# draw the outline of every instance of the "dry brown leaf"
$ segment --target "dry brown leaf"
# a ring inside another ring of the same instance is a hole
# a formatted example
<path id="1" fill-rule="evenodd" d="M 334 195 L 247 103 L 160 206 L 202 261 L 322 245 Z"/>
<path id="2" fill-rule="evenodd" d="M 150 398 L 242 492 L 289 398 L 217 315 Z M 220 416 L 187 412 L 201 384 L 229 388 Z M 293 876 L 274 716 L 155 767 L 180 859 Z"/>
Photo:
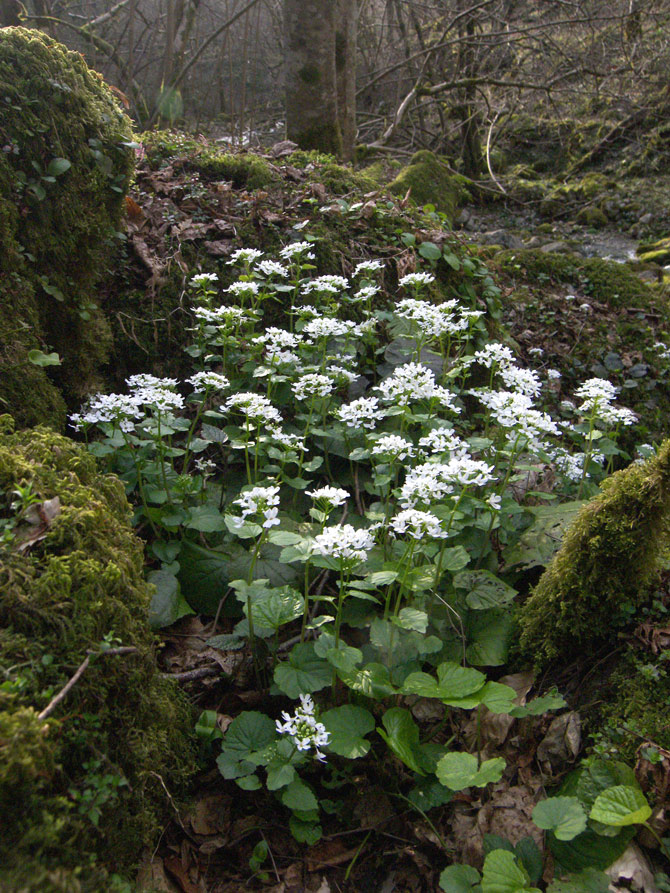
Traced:
<path id="1" fill-rule="evenodd" d="M 141 862 L 139 866 L 136 881 L 138 891 L 151 891 L 151 893 L 180 893 L 179 889 L 166 875 L 162 859 L 156 856 L 152 856 L 151 852 L 147 850 L 144 854 Z"/>
<path id="2" fill-rule="evenodd" d="M 34 544 L 44 539 L 51 525 L 61 511 L 61 503 L 59 497 L 54 497 L 39 504 L 30 506 L 25 513 L 24 518 L 31 526 L 27 528 L 20 528 L 16 537 L 18 552 L 25 552 Z"/>
<path id="3" fill-rule="evenodd" d="M 200 797 L 194 805 L 189 817 L 189 821 L 194 834 L 206 836 L 218 834 L 223 831 L 228 822 L 228 815 L 230 807 L 230 797 L 222 794 L 207 794 Z"/>
<path id="4" fill-rule="evenodd" d="M 341 839 L 337 838 L 333 838 L 323 840 L 308 849 L 306 860 L 306 867 L 309 872 L 313 872 L 323 868 L 336 866 L 349 861 L 356 855 L 357 849 L 349 849 Z"/>

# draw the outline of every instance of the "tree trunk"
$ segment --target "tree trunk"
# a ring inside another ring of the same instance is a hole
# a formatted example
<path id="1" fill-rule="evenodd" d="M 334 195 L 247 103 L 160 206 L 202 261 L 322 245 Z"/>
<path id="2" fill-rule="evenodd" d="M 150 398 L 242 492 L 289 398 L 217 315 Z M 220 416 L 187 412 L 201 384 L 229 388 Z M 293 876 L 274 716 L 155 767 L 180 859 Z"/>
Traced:
<path id="1" fill-rule="evenodd" d="M 0 0 L 0 27 L 12 26 L 16 26 L 20 24 L 19 14 L 21 7 L 19 0 Z"/>
<path id="2" fill-rule="evenodd" d="M 337 113 L 337 93 L 335 63 L 335 5 L 332 0 L 284 0 L 286 118 L 288 139 L 293 140 L 303 149 L 314 149 L 340 156 L 342 152 L 342 140 Z"/>
<path id="3" fill-rule="evenodd" d="M 353 161 L 357 131 L 356 122 L 356 75 L 357 33 L 359 9 L 359 0 L 336 0 L 335 60 L 337 89 L 337 115 L 342 141 L 342 158 L 346 161 Z"/>
<path id="4" fill-rule="evenodd" d="M 476 87 L 472 85 L 463 88 L 463 100 L 459 107 L 462 126 L 462 149 L 463 171 L 465 175 L 476 180 L 483 170 L 483 159 L 476 101 Z M 459 27 L 459 68 L 465 77 L 470 78 L 476 77 L 478 69 L 476 46 L 476 25 L 473 15 L 468 15 L 465 20 Z"/>

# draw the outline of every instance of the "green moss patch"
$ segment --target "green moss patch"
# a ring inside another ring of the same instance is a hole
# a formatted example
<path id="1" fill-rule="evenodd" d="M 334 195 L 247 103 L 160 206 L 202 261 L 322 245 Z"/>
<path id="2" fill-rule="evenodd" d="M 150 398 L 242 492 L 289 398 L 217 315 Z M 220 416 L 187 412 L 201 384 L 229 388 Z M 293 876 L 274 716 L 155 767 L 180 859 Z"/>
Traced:
<path id="1" fill-rule="evenodd" d="M 118 226 L 132 167 L 131 126 L 99 75 L 89 69 L 80 54 L 72 52 L 41 33 L 17 27 L 0 30 L 0 137 L 5 149 L 0 155 L 0 408 L 12 411 L 20 423 L 31 424 L 38 418 L 59 426 L 63 420 L 63 396 L 75 403 L 95 381 L 97 371 L 108 355 L 112 338 L 95 290 L 104 270 L 110 245 Z M 51 368 L 49 378 L 43 369 L 30 368 L 29 350 L 58 351 L 63 365 Z M 37 394 L 38 410 L 31 408 L 33 394 Z"/>
<path id="2" fill-rule="evenodd" d="M 670 519 L 670 441 L 666 441 L 656 457 L 616 473 L 603 483 L 601 494 L 586 504 L 566 534 L 561 548 L 547 568 L 532 594 L 519 611 L 520 643 L 523 653 L 539 667 L 558 658 L 563 662 L 580 653 L 589 653 L 595 646 L 615 641 L 617 634 L 641 605 L 650 600 L 649 587 L 657 576 L 663 550 L 666 546 Z"/>
<path id="3" fill-rule="evenodd" d="M 472 198 L 464 184 L 467 179 L 450 173 L 437 156 L 425 149 L 413 155 L 408 166 L 401 171 L 389 185 L 389 189 L 394 195 L 403 196 L 409 192 L 413 201 L 420 206 L 431 204 L 438 210 L 444 212 L 449 220 L 453 221 L 459 203 Z"/>
<path id="4" fill-rule="evenodd" d="M 0 889 L 33 891 L 105 889 L 108 872 L 125 872 L 133 865 L 142 846 L 152 842 L 167 812 L 164 785 L 177 796 L 193 768 L 194 756 L 190 740 L 191 714 L 179 691 L 159 674 L 155 660 L 155 641 L 146 621 L 151 588 L 143 581 L 143 547 L 130 528 L 130 513 L 120 481 L 97 472 L 94 459 L 73 442 L 44 428 L 13 434 L 5 416 L 0 436 L 0 520 L 5 530 L 0 566 L 0 657 L 4 681 L 0 691 L 0 810 L 13 818 L 0 839 Z M 58 497 L 59 507 L 37 540 L 20 548 L 34 533 L 26 516 L 16 524 L 16 488 L 29 486 L 39 504 Z M 130 653 L 95 657 L 72 691 L 48 718 L 38 716 L 91 652 L 99 653 L 103 642 L 137 649 Z"/>

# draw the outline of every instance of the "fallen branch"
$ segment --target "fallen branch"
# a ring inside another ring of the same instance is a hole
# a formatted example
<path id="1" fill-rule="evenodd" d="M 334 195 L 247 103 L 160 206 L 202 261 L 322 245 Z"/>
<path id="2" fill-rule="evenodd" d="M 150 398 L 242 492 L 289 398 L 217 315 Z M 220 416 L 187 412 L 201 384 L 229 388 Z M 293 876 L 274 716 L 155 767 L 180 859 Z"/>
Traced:
<path id="1" fill-rule="evenodd" d="M 137 653 L 138 649 L 132 646 L 121 646 L 123 647 L 111 648 L 105 651 L 88 651 L 87 656 L 72 677 L 66 684 L 52 699 L 45 709 L 38 714 L 38 719 L 43 720 L 49 717 L 55 710 L 58 705 L 63 701 L 85 673 L 89 666 L 92 658 L 102 656 Z"/>

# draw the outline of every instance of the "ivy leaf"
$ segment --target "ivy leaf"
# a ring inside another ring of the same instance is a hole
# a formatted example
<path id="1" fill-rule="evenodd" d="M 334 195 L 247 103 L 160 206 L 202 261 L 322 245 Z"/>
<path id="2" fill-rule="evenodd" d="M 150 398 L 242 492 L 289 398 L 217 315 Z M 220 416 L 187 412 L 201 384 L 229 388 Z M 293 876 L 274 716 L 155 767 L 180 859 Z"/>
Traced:
<path id="1" fill-rule="evenodd" d="M 541 893 L 537 888 L 531 887 L 527 873 L 518 863 L 514 854 L 502 849 L 495 849 L 487 855 L 484 862 L 482 877 L 482 893 Z"/>
<path id="2" fill-rule="evenodd" d="M 375 728 L 375 720 L 371 713 L 364 708 L 353 705 L 344 705 L 324 712 L 320 718 L 330 735 L 328 747 L 332 752 L 349 759 L 354 759 L 367 755 L 371 745 L 364 737 Z"/>
<path id="3" fill-rule="evenodd" d="M 293 699 L 297 699 L 299 695 L 316 692 L 326 687 L 332 681 L 333 671 L 329 664 L 324 660 L 316 655 L 313 643 L 302 643 L 294 646 L 289 655 L 288 661 L 280 663 L 275 667 L 274 680 L 280 690 Z"/>
<path id="4" fill-rule="evenodd" d="M 569 796 L 558 796 L 549 798 L 538 803 L 533 810 L 532 817 L 533 821 L 539 829 L 552 831 L 557 839 L 566 841 L 571 840 L 586 829 L 587 816 L 578 798 Z"/>
<path id="5" fill-rule="evenodd" d="M 419 739 L 419 730 L 409 711 L 398 706 L 385 711 L 382 720 L 385 729 L 377 728 L 378 732 L 393 752 L 411 769 L 421 775 L 425 775 L 424 762 Z"/>
<path id="6" fill-rule="evenodd" d="M 468 865 L 451 865 L 442 872 L 439 880 L 440 888 L 448 893 L 474 893 L 479 888 L 480 876 L 479 872 L 473 867 Z"/>
<path id="7" fill-rule="evenodd" d="M 217 764 L 224 778 L 233 779 L 249 775 L 258 764 L 256 755 L 274 742 L 277 736 L 275 724 L 268 716 L 257 711 L 244 711 L 230 725 L 227 730 L 222 743 L 222 752 L 217 760 Z"/>
<path id="8" fill-rule="evenodd" d="M 437 764 L 436 774 L 441 783 L 452 790 L 459 791 L 471 786 L 483 787 L 492 782 L 498 782 L 501 778 L 506 764 L 504 759 L 500 757 L 484 761 L 479 767 L 476 755 L 463 752 L 451 752 L 444 755 Z"/>
<path id="9" fill-rule="evenodd" d="M 637 824 L 644 822 L 651 816 L 652 811 L 642 791 L 632 786 L 618 785 L 603 792 L 597 797 L 590 813 L 590 819 L 610 826 L 621 827 Z"/>

